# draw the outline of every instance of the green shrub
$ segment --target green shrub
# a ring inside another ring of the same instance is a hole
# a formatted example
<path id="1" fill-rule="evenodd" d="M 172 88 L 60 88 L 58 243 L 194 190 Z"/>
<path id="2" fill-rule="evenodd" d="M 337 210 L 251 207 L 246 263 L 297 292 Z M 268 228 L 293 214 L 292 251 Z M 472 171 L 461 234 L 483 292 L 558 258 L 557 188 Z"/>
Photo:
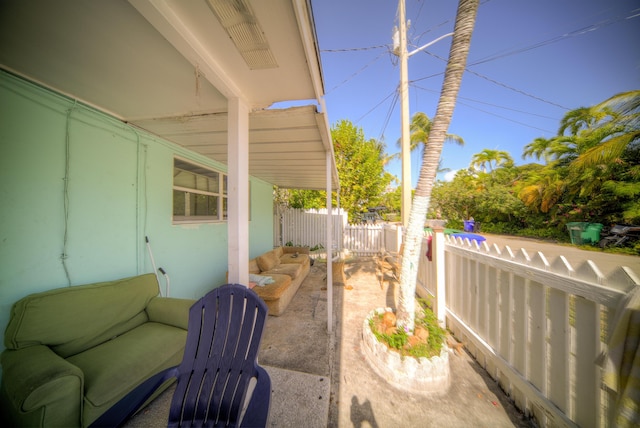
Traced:
<path id="1" fill-rule="evenodd" d="M 426 343 L 419 343 L 413 346 L 409 346 L 409 333 L 401 329 L 394 329 L 393 333 L 389 334 L 378 331 L 376 327 L 376 321 L 380 322 L 385 314 L 379 314 L 369 320 L 369 326 L 377 340 L 396 350 L 403 356 L 409 356 L 417 358 L 425 357 L 428 358 L 439 355 L 446 340 L 446 331 L 440 327 L 437 318 L 424 299 L 419 299 L 418 302 L 422 311 L 421 316 L 416 316 L 415 324 L 423 327 L 430 333 Z"/>

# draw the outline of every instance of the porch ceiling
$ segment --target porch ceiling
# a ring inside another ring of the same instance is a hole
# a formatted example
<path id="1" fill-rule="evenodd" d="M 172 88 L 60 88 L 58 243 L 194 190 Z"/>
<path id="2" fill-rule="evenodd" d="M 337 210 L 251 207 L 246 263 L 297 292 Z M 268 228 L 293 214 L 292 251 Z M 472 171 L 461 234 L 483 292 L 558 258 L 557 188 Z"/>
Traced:
<path id="1" fill-rule="evenodd" d="M 216 8 L 204 0 L 119 0 L 99 1 L 71 0 L 2 0 L 0 4 L 0 67 L 46 86 L 199 153 L 226 164 L 227 99 L 239 98 L 250 107 L 250 174 L 282 187 L 326 189 L 326 151 L 333 153 L 327 117 L 316 106 L 323 106 L 323 84 L 310 0 L 245 0 L 264 39 L 256 46 L 261 49 L 258 53 L 237 47 L 214 12 Z M 274 103 L 309 100 L 309 106 L 277 110 L 266 109 Z M 331 155 L 332 186 L 338 185 L 335 163 Z M 213 4 L 227 1 L 211 0 Z"/>
<path id="2" fill-rule="evenodd" d="M 249 168 L 251 174 L 268 182 L 287 188 L 326 189 L 326 157 L 323 142 L 329 138 L 324 126 L 325 115 L 317 112 L 315 106 L 305 106 L 285 109 L 256 111 L 251 113 L 249 119 Z M 162 135 L 167 139 L 191 150 L 221 162 L 227 162 L 227 113 L 213 113 L 203 115 L 184 117 L 185 116 L 135 121 L 136 125 L 157 135 Z"/>

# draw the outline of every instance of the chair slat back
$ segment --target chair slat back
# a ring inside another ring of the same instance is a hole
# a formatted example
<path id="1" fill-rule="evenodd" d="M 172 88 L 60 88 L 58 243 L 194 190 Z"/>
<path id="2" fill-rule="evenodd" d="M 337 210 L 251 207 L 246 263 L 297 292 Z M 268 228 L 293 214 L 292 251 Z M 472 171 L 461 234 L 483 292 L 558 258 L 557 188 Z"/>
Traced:
<path id="1" fill-rule="evenodd" d="M 171 406 L 168 426 L 237 426 L 251 378 L 257 376 L 257 357 L 267 311 L 266 305 L 253 291 L 242 285 L 234 284 L 227 284 L 210 292 L 192 306 L 190 313 L 186 347 L 183 361 L 178 369 L 178 382 Z"/>

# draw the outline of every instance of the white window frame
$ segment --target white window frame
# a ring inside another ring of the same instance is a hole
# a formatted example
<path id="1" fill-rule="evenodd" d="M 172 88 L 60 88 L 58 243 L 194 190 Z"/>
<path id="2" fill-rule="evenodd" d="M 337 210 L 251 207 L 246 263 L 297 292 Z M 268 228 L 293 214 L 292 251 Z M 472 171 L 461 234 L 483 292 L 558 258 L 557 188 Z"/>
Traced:
<path id="1" fill-rule="evenodd" d="M 213 168 L 205 166 L 189 160 L 178 157 L 174 157 L 172 172 L 174 172 L 173 177 L 176 177 L 175 170 L 181 170 L 207 179 L 211 178 L 197 172 L 203 170 L 218 175 L 218 187 L 217 191 L 208 191 L 195 188 L 180 186 L 175 184 L 175 178 L 172 183 L 172 214 L 173 224 L 198 223 L 209 223 L 226 222 L 228 218 L 227 206 L 228 197 L 227 184 L 227 174 Z M 214 216 L 196 215 L 191 215 L 190 210 L 190 198 L 194 195 L 198 195 L 213 196 L 217 197 L 217 211 L 218 215 Z M 184 208 L 185 215 L 176 215 L 175 204 L 175 192 L 184 192 L 185 205 Z"/>

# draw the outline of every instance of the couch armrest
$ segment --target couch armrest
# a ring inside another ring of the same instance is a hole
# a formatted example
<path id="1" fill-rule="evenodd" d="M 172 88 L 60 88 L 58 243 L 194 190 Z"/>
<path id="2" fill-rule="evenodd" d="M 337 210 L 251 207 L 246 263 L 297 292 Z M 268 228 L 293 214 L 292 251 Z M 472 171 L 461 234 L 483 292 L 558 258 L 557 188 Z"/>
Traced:
<path id="1" fill-rule="evenodd" d="M 147 306 L 146 311 L 150 321 L 157 322 L 181 328 L 187 331 L 189 316 L 189 311 L 191 307 L 196 301 L 192 299 L 183 299 L 164 297 L 154 297 Z"/>
<path id="2" fill-rule="evenodd" d="M 300 246 L 284 246 L 280 248 L 282 248 L 284 254 L 290 253 L 309 254 L 310 254 L 310 250 L 309 247 L 305 246 L 304 247 Z"/>
<path id="3" fill-rule="evenodd" d="M 6 350 L 2 353 L 1 360 L 3 369 L 2 390 L 2 409 L 9 410 L 14 414 L 8 416 L 17 423 L 29 425 L 37 420 L 44 425 L 48 426 L 81 425 L 84 375 L 80 369 L 53 352 L 49 347 L 42 345 L 38 345 L 16 350 Z"/>

